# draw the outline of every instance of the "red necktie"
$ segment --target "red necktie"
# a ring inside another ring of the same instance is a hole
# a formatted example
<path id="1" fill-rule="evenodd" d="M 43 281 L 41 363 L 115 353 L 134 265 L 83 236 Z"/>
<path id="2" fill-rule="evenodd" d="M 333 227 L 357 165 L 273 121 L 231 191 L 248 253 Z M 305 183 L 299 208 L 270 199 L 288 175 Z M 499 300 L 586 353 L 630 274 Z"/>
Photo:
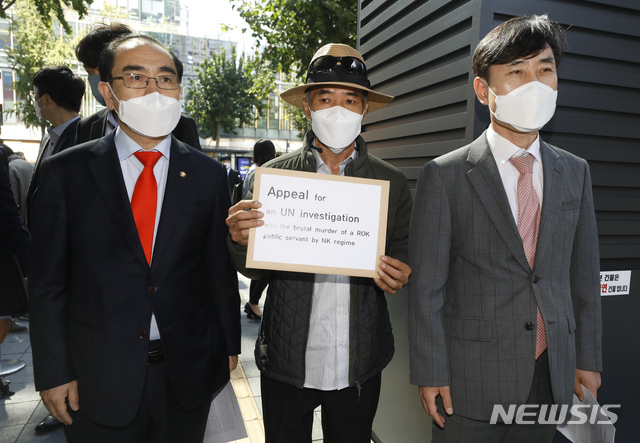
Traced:
<path id="1" fill-rule="evenodd" d="M 131 201 L 131 206 L 135 222 L 148 264 L 150 264 L 152 251 L 157 202 L 157 183 L 153 171 L 155 165 L 162 155 L 161 153 L 156 151 L 153 152 L 142 151 L 133 153 L 139 161 L 145 166 L 137 180 L 135 186 Z"/>
<path id="2" fill-rule="evenodd" d="M 533 186 L 532 174 L 535 157 L 528 153 L 519 157 L 511 157 L 510 161 L 520 173 L 517 184 L 518 216 L 518 229 L 522 239 L 526 257 L 531 269 L 533 269 L 540 221 L 540 205 L 538 197 Z M 536 359 L 543 353 L 547 346 L 546 338 L 546 334 L 543 321 L 539 308 L 537 308 L 537 318 Z"/>

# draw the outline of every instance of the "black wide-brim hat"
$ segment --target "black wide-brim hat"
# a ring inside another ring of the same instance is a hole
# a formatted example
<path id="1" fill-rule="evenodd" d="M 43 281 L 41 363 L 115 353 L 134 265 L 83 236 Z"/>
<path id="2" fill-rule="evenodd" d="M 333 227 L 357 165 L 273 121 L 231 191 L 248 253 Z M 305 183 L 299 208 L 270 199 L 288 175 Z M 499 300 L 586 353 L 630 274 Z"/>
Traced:
<path id="1" fill-rule="evenodd" d="M 308 89 L 322 86 L 334 86 L 358 89 L 366 92 L 366 100 L 369 105 L 369 112 L 376 110 L 383 107 L 392 101 L 394 97 L 389 95 L 377 92 L 370 89 L 370 85 L 366 75 L 357 75 L 351 74 L 343 69 L 336 69 L 328 72 L 312 75 L 307 75 L 306 84 L 294 87 L 280 94 L 281 98 L 285 101 L 299 108 L 303 109 L 303 101 L 305 93 Z M 357 51 L 348 45 L 331 43 L 324 46 L 315 53 L 310 64 L 311 65 L 318 58 L 329 55 L 336 57 L 353 57 L 359 59 L 364 65 L 364 59 Z"/>

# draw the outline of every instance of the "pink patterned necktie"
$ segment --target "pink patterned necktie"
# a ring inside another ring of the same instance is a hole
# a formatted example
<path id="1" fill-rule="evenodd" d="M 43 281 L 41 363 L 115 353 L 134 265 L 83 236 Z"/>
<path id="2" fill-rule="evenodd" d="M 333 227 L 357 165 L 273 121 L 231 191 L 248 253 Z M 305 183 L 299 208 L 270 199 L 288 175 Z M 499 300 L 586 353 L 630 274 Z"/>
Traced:
<path id="1" fill-rule="evenodd" d="M 518 178 L 517 187 L 518 215 L 518 229 L 522 239 L 526 257 L 531 269 L 533 269 L 540 221 L 540 205 L 538 197 L 533 186 L 532 172 L 535 159 L 533 155 L 528 153 L 519 157 L 511 157 L 510 161 L 520 174 Z M 542 317 L 539 308 L 537 308 L 537 315 L 536 360 L 543 353 L 547 346 L 546 334 Z"/>
<path id="2" fill-rule="evenodd" d="M 150 264 L 153 244 L 153 236 L 155 225 L 157 202 L 157 185 L 153 170 L 154 167 L 162 155 L 161 153 L 156 151 L 151 152 L 143 151 L 133 153 L 139 161 L 145 166 L 137 180 L 134 189 L 131 201 L 131 206 L 135 222 L 148 264 Z"/>

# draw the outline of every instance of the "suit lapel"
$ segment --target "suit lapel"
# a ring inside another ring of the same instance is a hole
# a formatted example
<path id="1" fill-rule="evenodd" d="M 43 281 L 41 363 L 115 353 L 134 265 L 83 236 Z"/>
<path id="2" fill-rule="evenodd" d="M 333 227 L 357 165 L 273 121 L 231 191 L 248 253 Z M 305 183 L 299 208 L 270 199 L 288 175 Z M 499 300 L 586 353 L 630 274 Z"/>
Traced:
<path id="1" fill-rule="evenodd" d="M 190 184 L 193 178 L 192 174 L 191 157 L 189 150 L 172 136 L 169 167 L 167 175 L 167 180 L 163 202 L 153 253 L 152 267 L 155 267 L 165 254 L 174 230 L 179 218 L 182 213 L 182 207 L 184 203 L 184 196 L 189 195 Z"/>
<path id="2" fill-rule="evenodd" d="M 138 257 L 140 261 L 147 265 L 146 260 L 132 213 L 114 141 L 114 131 L 107 136 L 98 140 L 90 150 L 96 157 L 87 163 L 88 167 L 94 177 L 98 189 L 109 211 L 110 215 L 127 243 Z"/>
<path id="3" fill-rule="evenodd" d="M 96 139 L 104 136 L 106 128 L 108 121 L 109 110 L 105 108 L 98 114 L 97 119 L 93 121 L 91 125 L 90 134 L 91 139 Z"/>
<path id="4" fill-rule="evenodd" d="M 473 166 L 467 173 L 468 179 L 475 190 L 491 221 L 509 249 L 520 265 L 526 270 L 530 269 L 524 250 L 521 238 L 511 210 L 501 177 L 484 134 L 470 145 L 467 161 Z"/>
<path id="5" fill-rule="evenodd" d="M 557 152 L 541 141 L 540 144 L 543 168 L 543 199 L 540 225 L 534 265 L 534 270 L 538 268 L 540 263 L 544 262 L 544 257 L 550 248 L 554 230 L 561 210 L 562 200 L 560 193 L 562 181 L 563 167 Z"/>

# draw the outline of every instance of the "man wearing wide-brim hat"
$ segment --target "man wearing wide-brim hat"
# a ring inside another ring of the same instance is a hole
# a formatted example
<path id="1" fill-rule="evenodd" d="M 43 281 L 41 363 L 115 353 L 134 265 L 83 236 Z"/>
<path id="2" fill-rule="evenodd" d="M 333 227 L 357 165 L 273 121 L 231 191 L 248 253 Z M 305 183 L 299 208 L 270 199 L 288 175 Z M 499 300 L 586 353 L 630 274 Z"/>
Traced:
<path id="1" fill-rule="evenodd" d="M 364 59 L 356 50 L 344 44 L 327 44 L 315 54 L 309 66 L 306 84 L 295 87 L 281 94 L 282 99 L 303 109 L 312 124 L 312 130 L 306 134 L 302 148 L 268 162 L 265 167 L 386 180 L 390 182 L 390 191 L 385 253 L 376 279 L 356 277 L 247 269 L 245 265 L 249 229 L 263 225 L 261 203 L 244 199 L 230 209 L 227 221 L 230 233 L 228 244 L 236 269 L 251 279 L 269 275 L 270 283 L 255 353 L 257 365 L 261 371 L 261 387 L 266 443 L 310 443 L 314 409 L 321 405 L 324 440 L 334 442 L 370 442 L 372 424 L 379 398 L 382 371 L 393 357 L 394 345 L 384 292 L 394 294 L 407 284 L 411 270 L 406 263 L 408 232 L 412 200 L 406 179 L 399 170 L 367 152 L 366 143 L 360 135 L 362 121 L 366 114 L 387 105 L 394 97 L 371 90 Z"/>

